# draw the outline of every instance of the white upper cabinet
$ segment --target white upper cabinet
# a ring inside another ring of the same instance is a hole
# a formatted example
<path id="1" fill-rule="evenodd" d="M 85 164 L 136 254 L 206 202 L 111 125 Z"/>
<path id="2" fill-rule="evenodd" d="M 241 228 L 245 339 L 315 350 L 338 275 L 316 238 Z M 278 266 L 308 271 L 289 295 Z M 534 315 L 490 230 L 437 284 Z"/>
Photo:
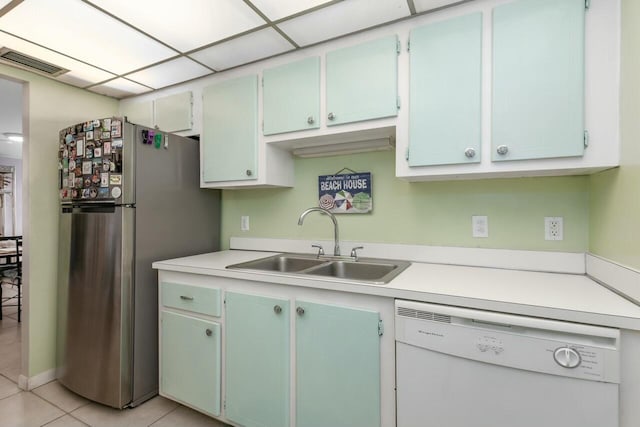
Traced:
<path id="1" fill-rule="evenodd" d="M 408 68 L 410 107 L 408 114 L 401 110 L 397 126 L 396 175 L 412 181 L 506 177 L 564 175 L 592 173 L 619 165 L 619 74 L 620 56 L 619 23 L 620 1 L 591 0 L 587 10 L 584 0 L 516 0 L 508 2 L 496 1 L 472 2 L 425 16 L 423 26 L 414 25 L 411 31 L 410 61 L 399 61 Z M 477 56 L 478 42 L 482 46 L 479 61 Z M 473 16 L 482 15 L 481 24 Z"/>
<path id="2" fill-rule="evenodd" d="M 336 125 L 393 116 L 397 115 L 398 102 L 397 83 L 397 58 L 399 51 L 398 36 L 390 36 L 384 38 L 353 46 L 329 52 L 326 56 L 326 87 L 327 125 L 331 126 Z"/>
<path id="3" fill-rule="evenodd" d="M 584 104 L 585 76 L 584 60 L 585 0 L 518 0 L 493 9 L 492 136 L 492 161 L 501 161 L 576 156 L 582 156 L 584 152 Z"/>
<path id="4" fill-rule="evenodd" d="M 447 0 L 415 1 L 417 12 L 440 8 L 413 18 L 339 38 L 202 78 L 179 86 L 121 101 L 121 110 L 145 118 L 145 103 L 177 92 L 193 91 L 193 129 L 180 132 L 185 136 L 202 134 L 204 187 L 223 188 L 294 186 L 293 155 L 327 155 L 327 146 L 333 154 L 370 150 L 379 145 L 396 150 L 396 176 L 410 181 L 588 174 L 620 165 L 619 139 L 620 101 L 620 28 L 621 0 L 590 0 L 586 10 L 584 0 L 492 0 L 463 2 L 453 5 Z M 210 87 L 253 75 L 250 110 L 232 111 L 243 98 L 232 96 L 222 103 L 210 102 Z M 225 118 L 217 122 L 210 112 L 216 110 Z M 235 127 L 235 131 L 212 138 L 213 134 Z M 251 136 L 231 143 L 240 134 Z"/>
<path id="5" fill-rule="evenodd" d="M 481 73 L 482 13 L 474 13 L 434 23 L 413 29 L 410 34 L 410 66 L 409 147 L 408 161 L 410 166 L 469 163 L 481 162 Z"/>

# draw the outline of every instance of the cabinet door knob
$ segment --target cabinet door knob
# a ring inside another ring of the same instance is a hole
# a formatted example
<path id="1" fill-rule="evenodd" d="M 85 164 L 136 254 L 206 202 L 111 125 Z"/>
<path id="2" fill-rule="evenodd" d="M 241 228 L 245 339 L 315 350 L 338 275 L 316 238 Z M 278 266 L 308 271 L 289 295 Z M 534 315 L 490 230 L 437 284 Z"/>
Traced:
<path id="1" fill-rule="evenodd" d="M 277 305 L 276 304 L 273 308 L 273 309 L 276 314 L 280 314 L 282 311 L 282 310 L 281 306 Z"/>
<path id="2" fill-rule="evenodd" d="M 304 308 L 300 307 L 297 307 L 296 310 L 297 314 L 300 316 L 304 315 L 305 311 Z"/>
<path id="3" fill-rule="evenodd" d="M 309 116 L 307 119 L 307 123 L 311 125 L 312 124 L 313 124 L 315 120 L 314 120 L 313 116 Z"/>
<path id="4" fill-rule="evenodd" d="M 508 146 L 504 145 L 499 145 L 496 150 L 499 155 L 506 155 L 508 152 L 509 151 Z"/>
<path id="5" fill-rule="evenodd" d="M 476 153 L 475 149 L 470 147 L 471 148 L 466 148 L 465 152 L 464 153 L 467 158 L 472 158 L 474 157 Z"/>
<path id="6" fill-rule="evenodd" d="M 206 329 L 205 334 L 206 332 L 206 336 L 212 336 L 213 333 L 211 329 Z"/>
<path id="7" fill-rule="evenodd" d="M 249 169 L 246 170 L 246 175 L 249 176 L 253 175 L 252 174 L 252 171 Z"/>
<path id="8" fill-rule="evenodd" d="M 329 120 L 334 120 L 335 118 L 335 117 L 334 113 L 330 112 L 327 117 L 328 117 Z"/>

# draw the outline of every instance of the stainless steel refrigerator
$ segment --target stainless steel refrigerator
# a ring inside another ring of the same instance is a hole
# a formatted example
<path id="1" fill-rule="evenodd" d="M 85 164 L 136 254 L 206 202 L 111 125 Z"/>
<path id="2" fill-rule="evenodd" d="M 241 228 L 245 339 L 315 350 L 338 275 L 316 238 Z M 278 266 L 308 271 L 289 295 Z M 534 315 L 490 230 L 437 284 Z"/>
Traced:
<path id="1" fill-rule="evenodd" d="M 156 395 L 158 390 L 158 323 L 157 276 L 151 265 L 154 261 L 214 251 L 219 248 L 220 191 L 199 188 L 199 157 L 197 141 L 128 123 L 125 118 L 111 117 L 87 122 L 68 127 L 60 132 L 59 155 L 59 184 L 61 204 L 61 272 L 59 278 L 63 300 L 59 326 L 62 338 L 59 344 L 59 381 L 70 390 L 91 400 L 116 408 L 134 406 Z"/>

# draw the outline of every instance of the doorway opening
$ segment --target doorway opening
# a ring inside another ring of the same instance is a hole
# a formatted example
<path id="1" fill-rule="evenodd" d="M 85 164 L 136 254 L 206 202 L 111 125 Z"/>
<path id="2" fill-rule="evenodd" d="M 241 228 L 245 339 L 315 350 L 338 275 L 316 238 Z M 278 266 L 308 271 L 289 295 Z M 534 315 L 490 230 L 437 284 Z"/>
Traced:
<path id="1" fill-rule="evenodd" d="M 24 328 L 22 322 L 26 316 L 22 283 L 23 185 L 23 136 L 24 83 L 0 76 L 0 305 L 0 380 L 8 380 L 18 384 L 19 377 L 22 372 Z"/>

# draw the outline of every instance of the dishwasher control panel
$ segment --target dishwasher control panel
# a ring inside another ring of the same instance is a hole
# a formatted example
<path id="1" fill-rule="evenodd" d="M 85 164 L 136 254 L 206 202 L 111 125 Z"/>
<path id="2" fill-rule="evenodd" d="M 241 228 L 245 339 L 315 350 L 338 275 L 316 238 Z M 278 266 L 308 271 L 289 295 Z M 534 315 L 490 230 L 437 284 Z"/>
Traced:
<path id="1" fill-rule="evenodd" d="M 408 303 L 396 301 L 396 341 L 442 353 L 492 364 L 520 369 L 588 380 L 620 383 L 618 340 L 619 330 L 536 318 L 420 303 L 414 303 L 434 311 L 411 309 L 397 306 Z"/>

